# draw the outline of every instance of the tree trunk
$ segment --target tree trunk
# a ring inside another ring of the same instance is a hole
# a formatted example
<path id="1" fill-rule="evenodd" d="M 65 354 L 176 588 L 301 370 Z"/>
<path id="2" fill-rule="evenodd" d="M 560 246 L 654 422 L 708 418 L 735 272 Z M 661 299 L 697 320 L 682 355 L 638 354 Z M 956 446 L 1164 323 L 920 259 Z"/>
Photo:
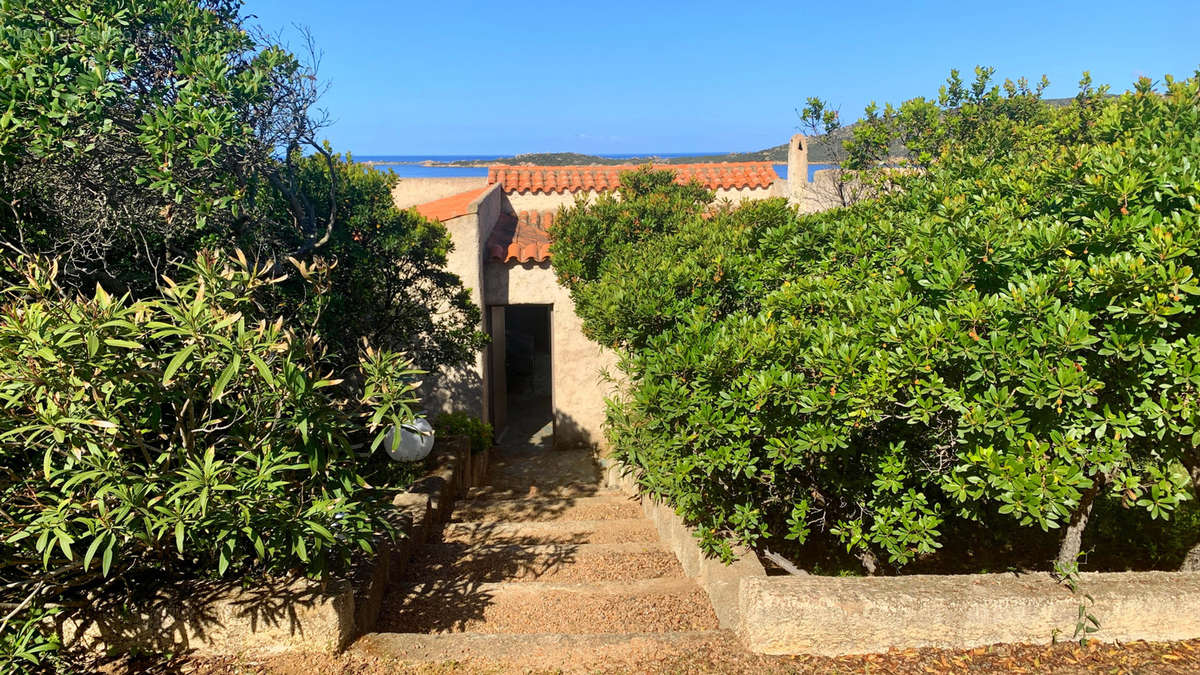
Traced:
<path id="1" fill-rule="evenodd" d="M 864 551 L 859 555 L 859 559 L 866 572 L 867 576 L 875 576 L 878 566 L 878 559 L 871 551 Z"/>
<path id="2" fill-rule="evenodd" d="M 1191 572 L 1200 572 L 1200 541 L 1197 541 L 1185 557 L 1180 567 L 1180 571 Z M 1191 476 L 1193 487 L 1193 491 L 1195 499 L 1200 500 L 1200 461 L 1190 462 L 1184 462 Z"/>
<path id="3" fill-rule="evenodd" d="M 1072 517 L 1064 533 L 1056 560 L 1056 572 L 1073 569 L 1081 549 L 1083 535 L 1092 510 L 1095 498 L 1099 491 L 1100 487 L 1099 477 L 1097 477 L 1093 486 L 1082 493 L 1079 504 Z"/>
<path id="4" fill-rule="evenodd" d="M 1179 571 L 1186 572 L 1200 572 L 1200 540 L 1188 553 L 1181 564 Z"/>

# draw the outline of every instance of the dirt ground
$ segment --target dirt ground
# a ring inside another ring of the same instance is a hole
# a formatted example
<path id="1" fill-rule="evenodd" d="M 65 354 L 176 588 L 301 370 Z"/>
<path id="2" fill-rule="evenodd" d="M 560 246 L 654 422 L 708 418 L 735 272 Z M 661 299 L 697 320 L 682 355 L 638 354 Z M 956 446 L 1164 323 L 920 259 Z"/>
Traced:
<path id="1" fill-rule="evenodd" d="M 218 675 L 267 673 L 281 675 L 360 675 L 380 673 L 410 673 L 426 675 L 441 675 L 451 673 L 758 673 L 893 673 L 903 675 L 933 673 L 1200 673 L 1200 640 L 1164 643 L 1092 644 L 1083 646 L 1073 643 L 1045 646 L 1023 645 L 999 645 L 968 650 L 919 649 L 849 657 L 769 657 L 750 654 L 722 643 L 684 653 L 661 653 L 635 662 L 573 663 L 569 654 L 563 654 L 563 664 L 550 668 L 483 662 L 410 665 L 351 652 L 340 655 L 291 653 L 268 656 L 215 659 L 178 659 L 169 663 L 121 662 L 103 668 L 107 673 L 186 673 L 192 675 Z"/>

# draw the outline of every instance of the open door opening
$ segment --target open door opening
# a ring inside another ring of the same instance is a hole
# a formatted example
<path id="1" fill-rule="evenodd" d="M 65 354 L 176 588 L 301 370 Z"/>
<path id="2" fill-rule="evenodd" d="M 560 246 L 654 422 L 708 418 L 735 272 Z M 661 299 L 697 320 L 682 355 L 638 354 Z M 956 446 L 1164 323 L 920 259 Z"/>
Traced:
<path id="1" fill-rule="evenodd" d="M 503 388 L 495 392 L 504 398 L 494 406 L 505 411 L 505 437 L 535 439 L 535 443 L 547 442 L 547 448 L 553 441 L 553 398 L 551 356 L 551 307 L 547 305 L 509 305 L 503 307 Z M 497 322 L 493 322 L 493 329 L 498 329 Z"/>

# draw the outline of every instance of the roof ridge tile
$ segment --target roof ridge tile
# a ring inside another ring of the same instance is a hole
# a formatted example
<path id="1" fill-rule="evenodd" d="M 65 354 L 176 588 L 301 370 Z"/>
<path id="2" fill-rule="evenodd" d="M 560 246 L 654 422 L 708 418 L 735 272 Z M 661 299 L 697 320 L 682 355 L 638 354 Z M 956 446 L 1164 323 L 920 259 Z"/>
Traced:
<path id="1" fill-rule="evenodd" d="M 490 181 L 487 185 L 462 192 L 413 206 L 418 213 L 429 220 L 445 221 L 457 217 L 468 214 L 470 205 L 480 196 L 493 186 Z"/>
<path id="2" fill-rule="evenodd" d="M 550 259 L 550 238 L 547 230 L 552 224 L 557 211 L 526 211 L 505 215 L 493 230 L 486 247 L 489 260 L 506 263 L 511 262 L 527 263 L 532 262 L 544 262 Z"/>
<path id="3" fill-rule="evenodd" d="M 622 172 L 635 170 L 645 165 L 624 164 L 620 165 L 500 166 L 489 167 L 488 184 L 501 183 L 507 193 L 554 193 L 615 190 L 619 185 L 619 176 Z M 695 178 L 709 189 L 736 189 L 768 187 L 780 178 L 771 162 L 726 162 L 716 163 L 650 164 L 656 170 L 670 169 L 677 173 L 677 182 L 685 183 Z"/>

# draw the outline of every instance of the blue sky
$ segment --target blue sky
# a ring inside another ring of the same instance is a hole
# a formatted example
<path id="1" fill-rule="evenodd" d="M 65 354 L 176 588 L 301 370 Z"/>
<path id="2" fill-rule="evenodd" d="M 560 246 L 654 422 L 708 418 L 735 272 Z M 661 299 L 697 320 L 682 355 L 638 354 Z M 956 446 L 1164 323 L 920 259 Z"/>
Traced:
<path id="1" fill-rule="evenodd" d="M 322 0 L 246 0 L 245 11 L 267 30 L 282 30 L 296 44 L 295 24 L 309 27 L 324 55 L 320 75 L 332 85 L 323 103 L 336 121 L 327 133 L 335 148 L 361 154 L 453 154 L 570 151 L 595 153 L 725 151 L 754 150 L 782 143 L 797 127 L 795 111 L 807 96 L 821 96 L 841 108 L 843 119 L 855 120 L 865 104 L 934 94 L 952 67 L 969 74 L 975 65 L 996 66 L 998 77 L 1050 77 L 1049 96 L 1072 96 L 1082 70 L 1090 70 L 1095 80 L 1123 91 L 1139 74 L 1190 76 L 1200 63 L 1200 0 L 985 2 L 803 2 L 626 0 L 533 2 Z"/>

